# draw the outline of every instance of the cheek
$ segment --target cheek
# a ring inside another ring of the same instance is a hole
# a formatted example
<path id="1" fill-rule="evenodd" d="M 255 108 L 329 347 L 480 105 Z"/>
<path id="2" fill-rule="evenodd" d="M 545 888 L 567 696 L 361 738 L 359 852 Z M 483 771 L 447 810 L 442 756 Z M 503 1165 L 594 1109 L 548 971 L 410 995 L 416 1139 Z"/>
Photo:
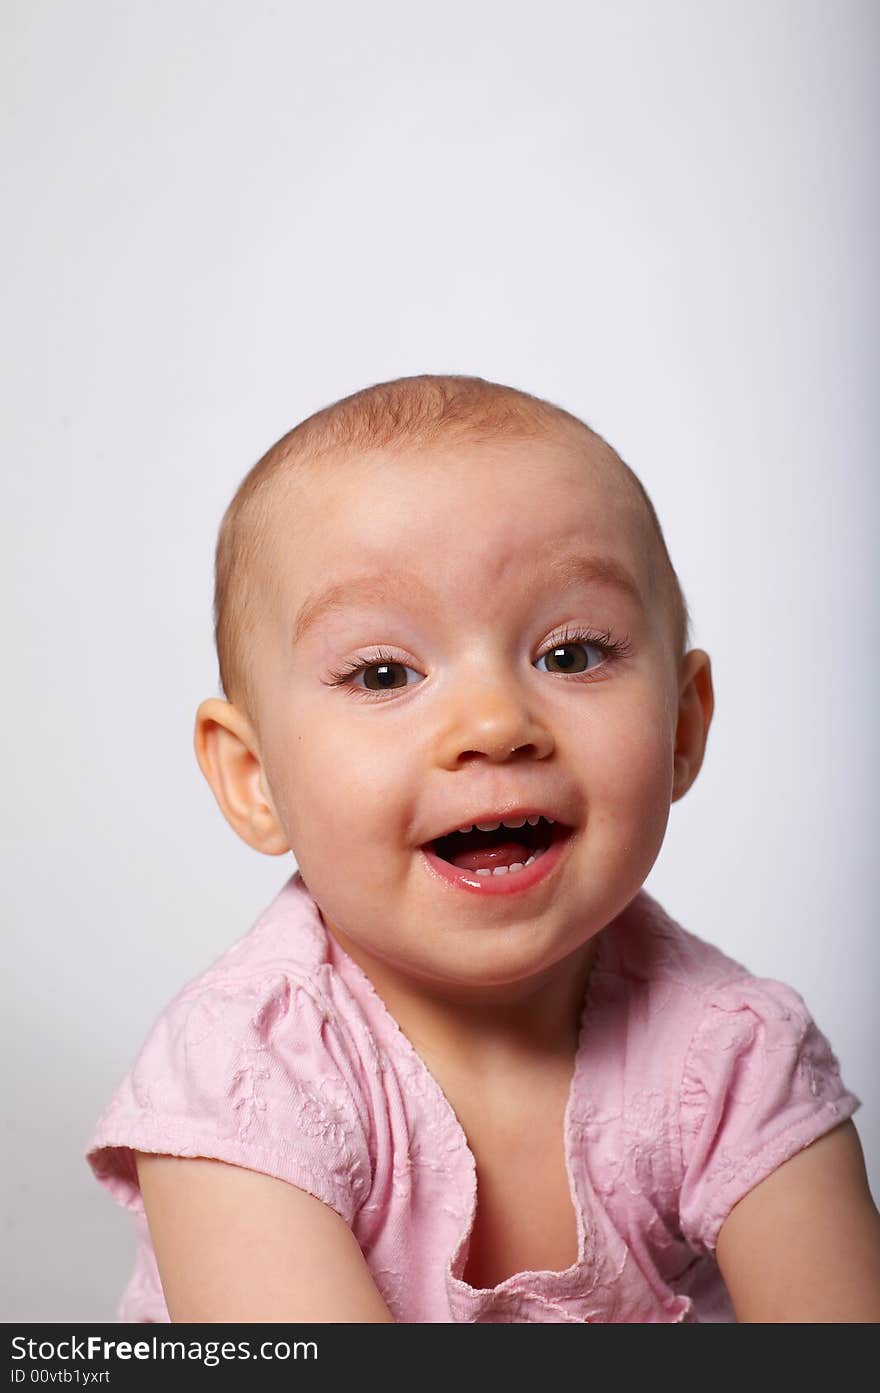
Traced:
<path id="1" fill-rule="evenodd" d="M 584 742 L 578 757 L 584 776 L 588 802 L 621 824 L 666 824 L 670 805 L 673 770 L 673 752 L 662 710 L 642 706 L 614 721 L 602 722 Z"/>
<path id="2" fill-rule="evenodd" d="M 293 733 L 273 739 L 271 755 L 266 755 L 267 769 L 271 763 L 270 784 L 282 791 L 280 798 L 287 810 L 286 826 L 295 854 L 298 845 L 320 855 L 322 847 L 345 845 L 349 856 L 387 836 L 398 827 L 405 810 L 406 791 L 412 783 L 405 742 L 370 739 L 357 721 L 345 728 L 327 720 L 300 719 Z"/>

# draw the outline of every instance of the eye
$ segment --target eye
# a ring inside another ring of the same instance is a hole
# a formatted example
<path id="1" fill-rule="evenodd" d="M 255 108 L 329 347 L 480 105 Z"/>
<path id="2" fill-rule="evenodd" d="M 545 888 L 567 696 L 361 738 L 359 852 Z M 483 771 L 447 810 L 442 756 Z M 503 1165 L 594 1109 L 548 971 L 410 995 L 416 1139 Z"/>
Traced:
<path id="1" fill-rule="evenodd" d="M 416 671 L 397 660 L 361 665 L 352 676 L 363 673 L 365 689 L 371 691 L 383 691 L 403 688 L 409 685 L 405 675 Z M 402 681 L 396 680 L 400 676 L 404 677 Z"/>
<path id="2" fill-rule="evenodd" d="M 380 650 L 366 656 L 362 661 L 356 662 L 342 671 L 331 673 L 328 685 L 339 686 L 348 694 L 357 698 L 368 700 L 383 692 L 404 689 L 410 685 L 405 675 L 416 671 L 388 653 Z M 358 680 L 362 673 L 365 679 L 363 684 Z M 402 673 L 403 681 L 398 680 Z"/>
<path id="3" fill-rule="evenodd" d="M 607 655 L 607 648 L 600 643 L 584 639 L 570 639 L 563 642 L 555 643 L 538 659 L 538 664 L 546 659 L 551 666 L 544 670 L 570 675 L 579 675 L 592 670 L 597 666 L 601 666 L 601 662 Z M 600 663 L 594 663 L 592 668 L 588 666 L 586 651 L 591 649 L 600 655 Z"/>

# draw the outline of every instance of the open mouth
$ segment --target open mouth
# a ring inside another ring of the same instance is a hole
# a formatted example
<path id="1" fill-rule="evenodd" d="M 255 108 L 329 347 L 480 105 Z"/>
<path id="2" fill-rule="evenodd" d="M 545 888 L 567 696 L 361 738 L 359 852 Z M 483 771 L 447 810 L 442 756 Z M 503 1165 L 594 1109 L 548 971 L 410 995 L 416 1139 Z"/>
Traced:
<path id="1" fill-rule="evenodd" d="M 492 872 L 497 868 L 521 868 L 540 858 L 555 842 L 569 837 L 573 829 L 558 821 L 551 823 L 542 816 L 534 825 L 526 820 L 520 828 L 512 828 L 502 825 L 490 831 L 482 831 L 475 827 L 467 832 L 453 832 L 428 844 L 431 851 L 441 859 L 457 867 L 475 872 L 484 871 Z"/>
<path id="2" fill-rule="evenodd" d="M 470 895 L 486 902 L 539 893 L 538 887 L 550 885 L 561 872 L 575 839 L 575 828 L 558 820 L 531 814 L 526 818 L 510 818 L 523 824 L 518 827 L 499 825 L 488 832 L 477 826 L 466 832 L 451 832 L 421 846 L 429 872 L 454 892 Z"/>

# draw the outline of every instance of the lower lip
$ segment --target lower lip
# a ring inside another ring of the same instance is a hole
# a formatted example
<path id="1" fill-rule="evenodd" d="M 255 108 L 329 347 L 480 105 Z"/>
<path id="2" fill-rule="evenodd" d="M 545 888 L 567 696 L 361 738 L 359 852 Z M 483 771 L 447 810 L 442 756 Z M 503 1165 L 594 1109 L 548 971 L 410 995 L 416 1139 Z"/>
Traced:
<path id="1" fill-rule="evenodd" d="M 504 875 L 478 875 L 473 871 L 458 867 L 437 856 L 430 848 L 425 846 L 420 849 L 432 871 L 448 883 L 472 894 L 483 896 L 511 896 L 525 893 L 548 878 L 565 857 L 574 835 L 570 830 L 559 835 L 554 832 L 554 837 L 546 851 L 530 865 L 517 872 L 509 872 Z"/>

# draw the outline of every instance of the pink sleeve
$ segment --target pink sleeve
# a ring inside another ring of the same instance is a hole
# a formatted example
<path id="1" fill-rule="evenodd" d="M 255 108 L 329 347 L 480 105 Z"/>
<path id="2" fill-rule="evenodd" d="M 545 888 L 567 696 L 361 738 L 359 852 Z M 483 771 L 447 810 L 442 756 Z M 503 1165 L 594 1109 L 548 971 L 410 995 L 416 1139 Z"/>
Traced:
<path id="1" fill-rule="evenodd" d="M 851 1115 L 861 1103 L 845 1089 L 829 1043 L 816 1027 L 797 991 L 781 983 L 765 979 L 745 978 L 715 990 L 709 998 L 691 1044 L 683 1072 L 681 1102 L 683 1180 L 680 1195 L 680 1225 L 685 1237 L 697 1251 L 713 1252 L 720 1227 L 735 1203 L 789 1158 Z"/>
<path id="2" fill-rule="evenodd" d="M 358 1112 L 355 1068 L 341 1032 L 326 1009 L 310 990 L 277 971 L 258 980 L 211 984 L 180 995 L 158 1020 L 135 1063 L 102 1116 L 86 1157 L 98 1179 L 122 1205 L 142 1213 L 133 1150 L 217 1159 L 275 1176 L 311 1193 L 335 1209 L 350 1224 L 370 1187 L 370 1160 L 363 1119 Z"/>

